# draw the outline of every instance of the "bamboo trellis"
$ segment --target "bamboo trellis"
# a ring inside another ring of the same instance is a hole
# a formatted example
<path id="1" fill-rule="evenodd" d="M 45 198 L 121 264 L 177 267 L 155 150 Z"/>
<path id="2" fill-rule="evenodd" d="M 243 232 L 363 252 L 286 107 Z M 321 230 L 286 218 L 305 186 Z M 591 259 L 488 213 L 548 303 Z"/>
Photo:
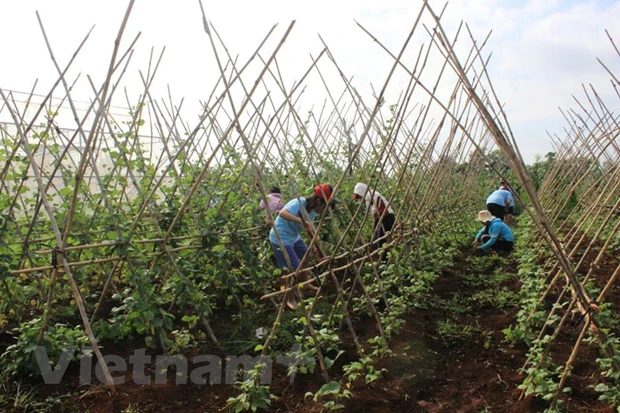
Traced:
<path id="1" fill-rule="evenodd" d="M 56 286 L 66 275 L 85 331 L 98 358 L 102 357 L 91 323 L 108 318 L 103 305 L 122 277 L 135 277 L 148 271 L 158 292 L 174 278 L 183 285 L 165 305 L 169 312 L 198 314 L 201 326 L 214 346 L 222 345 L 212 322 L 218 314 L 204 302 L 180 303 L 181 296 L 199 288 L 197 281 L 183 271 L 187 252 L 204 253 L 203 240 L 210 234 L 216 236 L 220 247 L 236 248 L 235 237 L 248 236 L 258 245 L 265 239 L 255 206 L 242 203 L 266 200 L 267 190 L 272 184 L 286 185 L 289 199 L 306 196 L 314 185 L 328 180 L 344 199 L 357 179 L 384 193 L 398 221 L 383 249 L 404 246 L 405 255 L 389 255 L 388 264 L 415 264 L 418 244 L 440 238 L 443 227 L 435 224 L 439 219 L 452 221 L 460 233 L 471 231 L 489 188 L 479 181 L 490 176 L 489 185 L 506 171 L 494 170 L 486 153 L 499 148 L 517 179 L 540 242 L 554 252 L 547 286 L 540 305 L 556 285 L 567 286 L 556 301 L 570 300 L 567 307 L 554 307 L 547 316 L 564 312 L 553 334 L 556 338 L 575 308 L 585 322 L 561 378 L 559 395 L 586 333 L 591 328 L 605 354 L 612 352 L 594 314 L 618 278 L 620 264 L 595 299 L 587 291 L 586 282 L 597 274 L 598 265 L 611 257 L 610 246 L 620 226 L 618 118 L 592 89 L 584 88 L 588 104 L 564 113 L 569 125 L 566 139 L 560 139 L 556 160 L 542 187 L 535 189 L 487 71 L 486 41 L 477 44 L 468 26 L 461 24 L 450 38 L 444 30 L 439 15 L 424 1 L 406 39 L 398 50 L 391 51 L 358 22 L 360 28 L 393 62 L 376 95 L 369 99 L 360 92 L 323 38 L 293 85 L 287 84 L 278 64 L 286 58 L 285 46 L 295 21 L 276 39 L 277 27 L 272 27 L 245 62 L 234 59 L 213 24 L 202 13 L 206 44 L 210 45 L 219 75 L 196 123 L 186 121 L 171 94 L 159 101 L 151 91 L 163 53 L 151 59 L 146 74 L 141 73 L 143 91 L 136 106 L 125 96 L 131 110 L 123 121 L 111 113 L 138 38 L 121 50 L 122 33 L 134 5 L 131 0 L 115 43 L 106 79 L 99 87 L 88 77 L 93 95 L 90 106 L 82 116 L 76 110 L 67 71 L 88 40 L 88 33 L 63 70 L 57 63 L 49 40 L 44 38 L 59 77 L 42 101 L 35 103 L 34 92 L 21 104 L 9 90 L 0 89 L 0 113 L 9 114 L 11 121 L 0 125 L 3 165 L 0 172 L 2 235 L 18 259 L 11 261 L 7 277 L 31 276 L 45 302 L 38 340 L 42 339 L 54 314 Z M 327 258 L 280 277 L 293 282 L 277 292 L 264 285 L 255 297 L 277 308 L 275 321 L 261 351 L 265 355 L 276 338 L 289 292 L 303 298 L 302 287 L 314 280 L 297 282 L 301 275 L 314 273 L 322 288 L 309 306 L 299 306 L 323 376 L 328 381 L 328 370 L 313 320 L 319 298 L 329 301 L 329 320 L 339 311 L 359 355 L 366 351 L 353 322 L 353 301 L 357 296 L 366 302 L 379 335 L 386 337 L 381 312 L 390 310 L 389 292 L 382 285 L 380 251 L 369 251 L 372 218 L 366 206 L 342 202 L 336 213 L 328 211 L 319 218 L 304 263 L 316 247 Z M 80 288 L 88 273 L 103 273 L 97 298 L 85 297 Z M 233 207 L 243 209 L 228 227 L 204 227 Z M 56 116 L 68 108 L 76 122 L 72 129 L 60 128 Z M 304 94 L 310 88 L 324 92 L 323 102 L 307 104 Z M 603 243 L 584 277 L 584 257 Z M 166 351 L 164 327 L 155 332 L 160 349 Z M 576 192 L 579 200 L 567 217 L 562 212 Z M 10 302 L 16 324 L 25 318 L 15 303 Z M 327 225 L 334 242 L 323 242 L 320 235 Z M 112 378 L 102 362 L 108 386 L 114 391 Z M 137 284 L 141 297 L 147 294 L 145 285 Z M 52 95 L 63 95 L 59 103 L 52 103 Z M 238 310 L 244 305 L 233 291 Z M 336 294 L 320 295 L 329 286 Z M 2 281 L 10 299 L 6 276 Z M 103 230 L 94 223 L 107 222 Z M 394 105 L 385 102 L 397 95 Z"/>

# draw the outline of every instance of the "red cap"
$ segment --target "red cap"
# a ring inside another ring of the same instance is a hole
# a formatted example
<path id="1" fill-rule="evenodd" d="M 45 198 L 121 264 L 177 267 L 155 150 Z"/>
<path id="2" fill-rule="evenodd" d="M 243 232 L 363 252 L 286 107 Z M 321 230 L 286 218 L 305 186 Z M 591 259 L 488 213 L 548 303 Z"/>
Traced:
<path id="1" fill-rule="evenodd" d="M 314 188 L 314 196 L 328 201 L 332 198 L 333 191 L 332 187 L 326 184 L 319 184 L 321 185 L 316 185 Z"/>

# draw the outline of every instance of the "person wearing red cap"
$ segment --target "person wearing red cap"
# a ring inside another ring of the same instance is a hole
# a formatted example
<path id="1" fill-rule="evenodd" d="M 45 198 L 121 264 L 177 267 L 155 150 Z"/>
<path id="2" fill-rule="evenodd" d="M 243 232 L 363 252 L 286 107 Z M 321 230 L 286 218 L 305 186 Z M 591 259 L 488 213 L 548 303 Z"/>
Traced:
<path id="1" fill-rule="evenodd" d="M 392 209 L 388 205 L 387 199 L 377 191 L 368 187 L 365 183 L 357 183 L 354 189 L 353 199 L 359 199 L 364 198 L 367 208 L 370 208 L 374 221 L 374 227 L 376 229 L 372 239 L 372 250 L 374 250 L 382 247 L 385 242 L 385 239 L 380 239 L 388 232 L 392 230 L 395 222 L 395 216 Z"/>
<path id="2" fill-rule="evenodd" d="M 307 246 L 301 237 L 301 233 L 305 230 L 310 235 L 314 234 L 314 228 L 312 223 L 317 214 L 321 214 L 332 202 L 333 188 L 325 184 L 315 186 L 313 193 L 310 197 L 293 199 L 286 204 L 279 213 L 270 232 L 269 237 L 279 268 L 293 272 L 300 266 L 302 259 L 308 250 Z M 294 294 L 288 294 L 287 306 L 292 309 L 296 308 Z M 290 261 L 290 267 L 286 261 L 284 250 Z M 316 290 L 315 286 L 308 287 Z"/>

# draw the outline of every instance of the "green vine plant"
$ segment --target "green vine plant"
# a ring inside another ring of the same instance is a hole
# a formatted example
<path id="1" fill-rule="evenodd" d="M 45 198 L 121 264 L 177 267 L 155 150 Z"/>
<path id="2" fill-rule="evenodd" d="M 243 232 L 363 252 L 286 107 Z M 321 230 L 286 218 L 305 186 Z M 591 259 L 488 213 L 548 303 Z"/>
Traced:
<path id="1" fill-rule="evenodd" d="M 307 400 L 311 398 L 315 403 L 319 403 L 321 406 L 320 412 L 325 412 L 336 411 L 344 409 L 345 407 L 342 403 L 347 399 L 351 398 L 352 394 L 349 390 L 343 389 L 340 383 L 332 381 L 325 384 L 315 393 L 307 392 L 304 397 Z"/>
<path id="2" fill-rule="evenodd" d="M 387 369 L 378 369 L 374 367 L 372 357 L 368 356 L 364 356 L 359 360 L 344 366 L 343 369 L 344 375 L 347 380 L 347 388 L 349 388 L 359 379 L 363 379 L 364 384 L 367 385 L 371 384 L 380 379 L 384 373 L 387 373 Z"/>
<path id="3" fill-rule="evenodd" d="M 617 411 L 620 412 L 620 372 L 615 367 L 620 361 L 620 339 L 612 333 L 607 335 L 607 346 L 613 350 L 613 356 L 609 357 L 601 357 L 596 359 L 600 371 L 605 380 L 594 385 L 589 386 L 599 393 L 599 400 L 603 401 L 611 406 L 616 407 Z M 591 333 L 585 341 L 591 342 L 597 341 Z M 605 309 L 597 315 L 605 317 Z"/>
<path id="4" fill-rule="evenodd" d="M 502 330 L 506 342 L 511 345 L 522 342 L 531 347 L 540 329 L 546 321 L 547 317 L 545 310 L 539 304 L 540 298 L 546 288 L 546 275 L 545 269 L 538 264 L 542 258 L 539 253 L 527 248 L 532 241 L 527 219 L 523 218 L 517 238 L 517 245 L 515 253 L 518 264 L 518 274 L 521 285 L 519 296 L 520 309 L 517 314 L 517 319 L 515 324 Z"/>
<path id="5" fill-rule="evenodd" d="M 311 316 L 311 320 L 315 327 L 315 331 L 323 356 L 325 364 L 328 369 L 332 367 L 337 359 L 345 352 L 339 348 L 341 343 L 341 339 L 335 326 L 321 314 L 316 313 Z M 295 367 L 300 373 L 312 373 L 316 365 L 316 348 L 313 337 L 308 334 L 305 329 L 307 322 L 303 316 L 292 320 L 300 326 L 300 333 L 295 336 L 296 343 L 301 343 L 301 352 L 299 357 L 304 357 L 311 362 Z"/>
<path id="6" fill-rule="evenodd" d="M 7 378 L 33 377 L 40 374 L 38 363 L 35 356 L 35 350 L 39 345 L 45 348 L 51 366 L 55 366 L 64 351 L 69 348 L 76 348 L 76 353 L 71 356 L 71 361 L 77 361 L 86 354 L 81 349 L 88 345 L 88 339 L 80 326 L 72 328 L 62 324 L 58 324 L 50 326 L 40 342 L 36 342 L 42 323 L 42 318 L 35 318 L 22 324 L 20 328 L 17 343 L 7 347 L 5 351 L 0 357 L 0 368 Z"/>
<path id="7" fill-rule="evenodd" d="M 269 392 L 269 386 L 261 385 L 260 382 L 261 371 L 265 366 L 265 364 L 257 363 L 252 369 L 247 372 L 248 376 L 246 380 L 238 381 L 235 386 L 241 391 L 238 396 L 228 398 L 225 408 L 231 412 L 237 413 L 247 411 L 255 412 L 259 410 L 268 409 L 272 401 L 278 398 Z"/>
<path id="8" fill-rule="evenodd" d="M 535 397 L 545 401 L 551 401 L 555 396 L 559 388 L 559 377 L 562 373 L 564 367 L 554 365 L 550 357 L 545 352 L 545 348 L 551 341 L 551 336 L 547 335 L 541 339 L 534 340 L 528 354 L 529 361 L 528 366 L 525 370 L 526 376 L 518 388 L 525 391 L 526 396 L 532 395 Z M 565 387 L 561 390 L 565 393 L 572 393 L 571 387 Z M 563 399 L 557 399 L 557 408 L 561 408 L 563 403 Z"/>

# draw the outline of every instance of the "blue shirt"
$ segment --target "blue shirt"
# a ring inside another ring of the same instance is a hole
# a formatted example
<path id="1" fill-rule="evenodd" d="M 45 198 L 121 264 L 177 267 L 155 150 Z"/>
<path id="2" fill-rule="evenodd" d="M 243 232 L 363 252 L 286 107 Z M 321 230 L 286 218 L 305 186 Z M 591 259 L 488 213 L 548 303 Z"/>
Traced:
<path id="1" fill-rule="evenodd" d="M 514 199 L 512 193 L 509 191 L 500 189 L 493 192 L 486 200 L 486 204 L 497 204 L 502 206 L 506 206 L 506 200 L 509 199 L 510 201 L 510 205 L 514 207 Z"/>
<path id="2" fill-rule="evenodd" d="M 491 247 L 495 244 L 497 240 L 502 240 L 512 242 L 514 242 L 514 236 L 510 228 L 499 218 L 494 218 L 488 227 L 488 232 L 486 226 L 481 229 L 476 236 L 477 241 L 481 239 L 482 235 L 487 234 L 491 236 L 490 240 L 481 246 L 481 250 L 486 250 Z"/>
<path id="3" fill-rule="evenodd" d="M 300 238 L 300 234 L 305 230 L 301 224 L 287 220 L 278 215 L 274 223 L 275 228 L 278 232 L 284 246 L 292 245 Z M 287 203 L 283 208 L 293 215 L 298 216 L 299 212 L 303 211 L 305 221 L 313 221 L 316 215 L 314 211 L 308 213 L 305 208 L 306 202 L 306 198 L 295 198 Z M 269 238 L 270 242 L 276 245 L 280 245 L 273 227 L 270 231 Z"/>

